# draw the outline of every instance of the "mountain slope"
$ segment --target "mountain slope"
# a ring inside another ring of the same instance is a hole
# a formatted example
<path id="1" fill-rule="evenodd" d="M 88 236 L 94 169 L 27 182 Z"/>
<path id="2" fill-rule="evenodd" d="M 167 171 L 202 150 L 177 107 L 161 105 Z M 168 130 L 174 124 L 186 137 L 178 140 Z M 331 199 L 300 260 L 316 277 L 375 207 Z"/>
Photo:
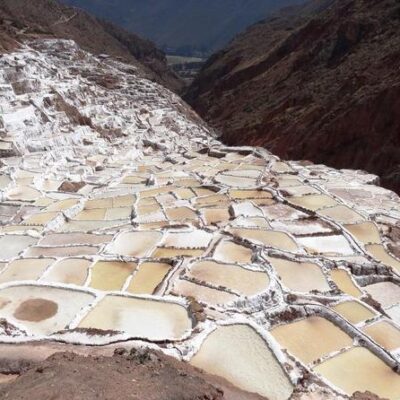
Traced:
<path id="1" fill-rule="evenodd" d="M 105 53 L 136 65 L 140 67 L 149 78 L 157 81 L 175 91 L 179 91 L 183 84 L 172 71 L 168 69 L 166 62 L 165 55 L 150 42 L 109 23 L 100 20 L 83 11 L 62 5 L 54 0 L 36 0 L 32 2 L 24 0 L 1 0 L 0 5 L 0 42 L 4 44 L 4 49 L 10 48 L 14 38 L 20 40 L 32 38 L 32 36 L 52 36 L 74 40 L 83 48 L 95 54 Z"/>
<path id="2" fill-rule="evenodd" d="M 400 3 L 395 0 L 346 0 L 328 1 L 312 1 L 307 5 L 256 25 L 240 36 L 228 47 L 211 58 L 186 95 L 186 100 L 208 121 L 221 130 L 223 140 L 230 144 L 262 145 L 280 156 L 298 159 L 308 159 L 341 168 L 361 168 L 380 175 L 384 185 L 400 191 Z"/>
<path id="3" fill-rule="evenodd" d="M 270 12 L 291 4 L 301 3 L 305 0 L 167 0 L 67 0 L 63 1 L 68 4 L 83 8 L 101 17 L 106 18 L 132 31 L 140 34 L 156 42 L 158 46 L 171 52 L 176 52 L 182 55 L 209 54 L 225 45 L 238 33 L 255 22 L 264 18 Z"/>

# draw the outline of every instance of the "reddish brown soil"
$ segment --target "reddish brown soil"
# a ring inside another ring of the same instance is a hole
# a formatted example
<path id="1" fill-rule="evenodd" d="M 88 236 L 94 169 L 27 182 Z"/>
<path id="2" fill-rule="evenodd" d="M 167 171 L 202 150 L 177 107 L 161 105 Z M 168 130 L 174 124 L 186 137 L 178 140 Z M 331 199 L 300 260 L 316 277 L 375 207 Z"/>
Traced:
<path id="1" fill-rule="evenodd" d="M 191 367 L 159 354 L 147 352 L 138 354 L 109 357 L 85 357 L 71 353 L 59 353 L 52 356 L 44 362 L 29 369 L 14 381 L 0 386 L 0 398 L 6 398 L 10 400 L 76 400 L 80 399 L 91 400 L 97 399 L 118 400 L 122 399 L 171 400 L 215 400 L 223 398 L 223 392 L 206 382 L 203 376 Z"/>
<path id="2" fill-rule="evenodd" d="M 100 20 L 81 10 L 62 5 L 56 0 L 0 0 L 0 51 L 10 51 L 16 48 L 17 42 L 38 37 L 55 37 L 74 40 L 84 49 L 95 54 L 107 54 L 133 64 L 141 69 L 147 77 L 160 83 L 174 91 L 180 91 L 184 83 L 167 66 L 165 55 L 150 42 L 113 25 Z"/>
<path id="3" fill-rule="evenodd" d="M 382 176 L 382 184 L 400 192 L 400 5 L 397 0 L 315 0 L 303 7 L 287 10 L 281 15 L 255 25 L 210 59 L 185 96 L 187 101 L 208 121 L 221 132 L 223 141 L 233 145 L 253 145 L 264 146 L 280 156 L 291 159 L 306 159 L 340 168 L 364 169 Z"/>
<path id="4" fill-rule="evenodd" d="M 202 372 L 185 363 L 159 353 L 139 350 L 130 352 L 116 346 L 94 347 L 76 346 L 53 343 L 39 343 L 20 345 L 0 345 L 0 399 L 17 400 L 89 400 L 93 399 L 110 400 L 132 399 L 153 400 L 266 400 L 260 396 L 241 391 L 222 379 Z"/>

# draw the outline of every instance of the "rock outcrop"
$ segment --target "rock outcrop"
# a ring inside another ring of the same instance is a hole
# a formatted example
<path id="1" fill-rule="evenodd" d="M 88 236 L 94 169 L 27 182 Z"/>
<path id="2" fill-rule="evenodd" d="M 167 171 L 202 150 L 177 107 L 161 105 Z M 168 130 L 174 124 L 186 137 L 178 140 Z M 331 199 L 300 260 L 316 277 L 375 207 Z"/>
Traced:
<path id="1" fill-rule="evenodd" d="M 204 118 L 221 132 L 223 142 L 232 145 L 249 144 L 263 146 L 274 153 L 289 159 L 306 159 L 340 168 L 360 168 L 379 175 L 385 187 L 400 191 L 400 6 L 397 0 L 314 0 L 305 6 L 287 10 L 280 15 L 255 25 L 238 37 L 226 48 L 212 57 L 189 89 L 185 98 Z"/>

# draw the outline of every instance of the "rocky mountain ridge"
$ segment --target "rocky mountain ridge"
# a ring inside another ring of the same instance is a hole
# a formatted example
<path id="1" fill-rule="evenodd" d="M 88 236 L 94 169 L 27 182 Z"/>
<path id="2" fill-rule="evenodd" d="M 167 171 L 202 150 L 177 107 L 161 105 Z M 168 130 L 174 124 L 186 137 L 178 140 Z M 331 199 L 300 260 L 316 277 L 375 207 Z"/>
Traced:
<path id="1" fill-rule="evenodd" d="M 276 154 L 289 159 L 306 159 L 340 168 L 359 168 L 378 174 L 386 187 L 400 191 L 400 83 L 399 79 L 400 57 L 400 6 L 397 0 L 337 0 L 314 0 L 303 7 L 291 9 L 282 14 L 255 25 L 210 59 L 184 97 L 205 120 L 221 131 L 223 142 L 231 145 L 248 144 L 263 146 Z"/>
<path id="2" fill-rule="evenodd" d="M 207 56 L 228 43 L 236 34 L 255 22 L 266 17 L 270 13 L 282 7 L 300 3 L 305 0 L 166 0 L 115 0 L 111 3 L 107 0 L 64 0 L 64 3 L 85 9 L 95 15 L 102 17 L 154 41 L 161 48 L 171 54 L 176 54 L 188 56 Z"/>

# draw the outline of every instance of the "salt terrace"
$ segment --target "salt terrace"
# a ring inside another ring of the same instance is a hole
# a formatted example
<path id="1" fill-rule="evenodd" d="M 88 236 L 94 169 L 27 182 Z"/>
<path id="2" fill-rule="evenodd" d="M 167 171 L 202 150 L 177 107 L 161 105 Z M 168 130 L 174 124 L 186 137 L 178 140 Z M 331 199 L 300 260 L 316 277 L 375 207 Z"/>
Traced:
<path id="1" fill-rule="evenodd" d="M 1 193 L 0 216 L 0 342 L 7 343 L 46 341 L 102 345 L 129 340 L 152 346 L 230 381 L 242 389 L 276 400 L 288 399 L 307 371 L 340 395 L 369 390 L 387 399 L 400 399 L 400 378 L 396 371 L 400 360 L 400 262 L 392 234 L 400 222 L 400 199 L 393 193 L 373 185 L 377 178 L 360 171 L 338 170 L 299 162 L 284 162 L 261 148 L 225 148 L 178 98 L 157 85 L 141 78 L 139 72 L 113 60 L 102 60 L 79 50 L 72 42 L 48 40 L 35 42 L 0 59 L 0 116 L 2 161 L 0 181 Z M 114 88 L 104 88 L 99 81 L 108 74 L 118 78 Z"/>

